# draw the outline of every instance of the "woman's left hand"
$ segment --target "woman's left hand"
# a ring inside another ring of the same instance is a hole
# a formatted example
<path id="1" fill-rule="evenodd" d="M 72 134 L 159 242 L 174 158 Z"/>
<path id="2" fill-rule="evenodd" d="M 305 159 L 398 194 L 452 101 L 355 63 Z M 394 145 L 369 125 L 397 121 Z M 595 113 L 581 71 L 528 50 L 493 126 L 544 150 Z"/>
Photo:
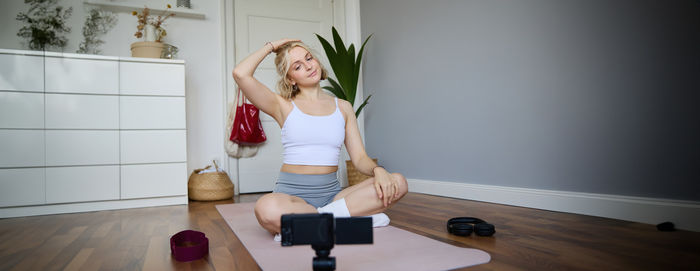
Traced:
<path id="1" fill-rule="evenodd" d="M 394 198 L 398 197 L 398 183 L 388 171 L 381 167 L 376 167 L 374 170 L 374 185 L 379 199 L 383 201 L 384 208 L 391 204 Z"/>

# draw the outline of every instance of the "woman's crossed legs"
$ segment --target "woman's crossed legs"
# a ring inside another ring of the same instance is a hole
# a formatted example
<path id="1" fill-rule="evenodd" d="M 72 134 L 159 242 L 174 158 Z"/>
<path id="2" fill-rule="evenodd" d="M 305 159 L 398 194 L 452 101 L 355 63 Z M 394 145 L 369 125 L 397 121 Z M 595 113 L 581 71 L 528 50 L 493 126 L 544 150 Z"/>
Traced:
<path id="1" fill-rule="evenodd" d="M 382 212 L 392 206 L 397 202 L 408 192 L 408 188 L 406 180 L 404 176 L 398 173 L 393 173 L 392 176 L 399 184 L 399 190 L 398 197 L 394 199 L 388 207 L 383 207 L 383 201 L 377 197 L 377 193 L 374 186 L 374 178 L 370 178 L 358 184 L 349 187 L 341 191 L 334 197 L 334 201 L 344 198 L 351 216 L 367 216 Z M 258 199 L 255 208 L 255 214 L 261 226 L 270 232 L 275 234 L 280 232 L 281 223 L 280 219 L 283 214 L 300 213 L 317 213 L 317 209 L 299 197 L 281 193 L 270 193 Z"/>

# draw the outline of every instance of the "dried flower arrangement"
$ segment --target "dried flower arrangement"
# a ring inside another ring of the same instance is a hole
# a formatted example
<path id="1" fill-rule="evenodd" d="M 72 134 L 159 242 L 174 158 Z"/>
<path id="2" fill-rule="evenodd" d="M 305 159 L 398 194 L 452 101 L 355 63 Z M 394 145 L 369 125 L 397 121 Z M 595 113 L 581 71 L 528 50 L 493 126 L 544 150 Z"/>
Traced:
<path id="1" fill-rule="evenodd" d="M 171 17 L 175 15 L 174 13 L 167 14 L 169 9 L 171 8 L 171 4 L 167 4 L 167 9 L 163 11 L 162 15 L 154 16 L 150 15 L 150 9 L 145 6 L 141 13 L 133 10 L 132 15 L 137 16 L 138 19 L 137 32 L 133 35 L 139 38 L 143 37 L 143 32 L 146 25 L 151 25 L 155 27 L 156 35 L 156 42 L 162 42 L 162 38 L 167 35 L 167 33 L 163 26 L 164 21 Z"/>
<path id="2" fill-rule="evenodd" d="M 115 14 L 95 8 L 93 8 L 88 13 L 82 31 L 84 39 L 80 44 L 77 53 L 84 53 L 99 54 L 100 52 L 99 46 L 105 42 L 100 39 L 100 37 L 110 31 L 116 24 L 118 19 Z"/>

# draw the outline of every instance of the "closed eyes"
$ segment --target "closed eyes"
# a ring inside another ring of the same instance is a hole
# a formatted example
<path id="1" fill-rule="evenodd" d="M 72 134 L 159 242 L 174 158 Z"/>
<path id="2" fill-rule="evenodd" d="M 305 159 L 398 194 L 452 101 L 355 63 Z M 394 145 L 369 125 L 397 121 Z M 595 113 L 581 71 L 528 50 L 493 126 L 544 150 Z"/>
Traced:
<path id="1" fill-rule="evenodd" d="M 298 64 L 299 61 L 295 61 L 294 70 L 299 70 L 301 68 L 301 64 Z M 314 58 L 310 55 L 311 54 L 307 55 L 306 61 L 308 62 L 312 60 Z"/>

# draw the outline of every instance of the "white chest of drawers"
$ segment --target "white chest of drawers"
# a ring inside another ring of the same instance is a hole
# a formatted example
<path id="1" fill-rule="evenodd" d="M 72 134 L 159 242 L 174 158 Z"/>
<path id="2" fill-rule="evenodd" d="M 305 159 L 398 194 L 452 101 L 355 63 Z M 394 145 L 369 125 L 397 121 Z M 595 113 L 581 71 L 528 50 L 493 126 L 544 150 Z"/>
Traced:
<path id="1" fill-rule="evenodd" d="M 0 49 L 0 217 L 7 217 L 178 204 L 187 204 L 187 179 L 185 101 L 185 65 L 183 60 L 164 60 L 55 53 Z"/>

